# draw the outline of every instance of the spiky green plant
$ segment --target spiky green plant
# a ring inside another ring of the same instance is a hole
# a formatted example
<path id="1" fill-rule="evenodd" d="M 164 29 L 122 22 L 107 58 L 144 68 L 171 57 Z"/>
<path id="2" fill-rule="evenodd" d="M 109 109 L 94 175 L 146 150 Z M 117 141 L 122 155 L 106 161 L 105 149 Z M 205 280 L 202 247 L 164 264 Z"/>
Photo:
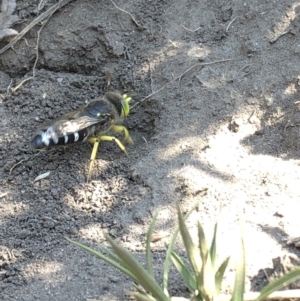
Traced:
<path id="1" fill-rule="evenodd" d="M 181 276 L 186 286 L 191 292 L 191 301 L 221 301 L 224 296 L 220 295 L 222 281 L 229 261 L 229 257 L 224 260 L 218 268 L 216 265 L 217 243 L 217 224 L 215 225 L 213 239 L 210 247 L 208 247 L 204 232 L 200 222 L 198 222 L 198 245 L 194 244 L 185 223 L 186 218 L 191 214 L 195 206 L 184 218 L 177 203 L 177 208 L 179 225 L 174 232 L 167 250 L 163 271 L 163 281 L 162 286 L 158 283 L 154 276 L 150 243 L 157 217 L 156 213 L 147 232 L 146 245 L 146 254 L 147 270 L 124 248 L 116 243 L 113 239 L 106 235 L 106 237 L 114 252 L 101 245 L 102 252 L 99 252 L 85 245 L 67 238 L 67 240 L 112 265 L 128 276 L 135 282 L 134 286 L 137 291 L 129 293 L 140 301 L 174 301 L 177 297 L 171 298 L 168 291 L 168 285 L 170 262 L 172 261 L 177 270 Z M 245 283 L 245 254 L 243 237 L 240 238 L 240 248 L 236 262 L 236 271 L 234 287 L 230 301 L 243 301 L 245 297 L 244 293 Z M 258 296 L 248 298 L 248 300 L 262 301 L 274 292 L 300 278 L 300 268 L 298 268 L 263 288 L 261 292 Z M 185 264 L 183 259 L 172 249 L 179 231 L 181 235 L 190 265 Z M 188 300 L 183 298 L 179 298 L 181 300 Z"/>
<path id="2" fill-rule="evenodd" d="M 219 267 L 216 267 L 217 241 L 217 224 L 215 225 L 213 238 L 210 248 L 208 247 L 204 231 L 200 222 L 197 223 L 198 231 L 198 245 L 194 244 L 186 226 L 181 212 L 179 206 L 177 206 L 179 225 L 180 231 L 183 241 L 192 269 L 192 271 L 190 271 L 178 254 L 173 251 L 171 255 L 172 261 L 183 280 L 185 284 L 192 294 L 194 300 L 212 300 L 219 294 L 223 277 L 229 261 L 229 257 L 225 259 Z M 238 288 L 242 290 L 242 286 L 240 286 L 234 290 L 237 294 Z"/>

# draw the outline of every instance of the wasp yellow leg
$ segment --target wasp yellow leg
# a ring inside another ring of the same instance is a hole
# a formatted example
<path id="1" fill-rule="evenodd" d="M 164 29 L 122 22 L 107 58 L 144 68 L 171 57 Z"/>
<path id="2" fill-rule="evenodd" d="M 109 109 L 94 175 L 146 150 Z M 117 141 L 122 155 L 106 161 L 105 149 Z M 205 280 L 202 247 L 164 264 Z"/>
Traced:
<path id="1" fill-rule="evenodd" d="M 113 131 L 119 133 L 120 133 L 124 132 L 125 142 L 131 145 L 133 145 L 133 142 L 129 134 L 129 132 L 126 127 L 119 125 L 113 125 L 112 128 Z"/>
<path id="2" fill-rule="evenodd" d="M 100 142 L 101 141 L 111 141 L 115 142 L 124 153 L 128 156 L 125 146 L 120 142 L 120 140 L 115 137 L 111 136 L 99 136 L 95 137 L 92 137 L 87 140 L 92 144 L 93 144 L 93 148 L 91 156 L 91 160 L 89 168 L 88 176 L 88 180 L 89 182 L 90 178 L 94 164 L 95 158 L 96 158 Z M 128 130 L 124 127 L 127 132 L 127 141 L 129 138 L 131 142 L 132 141 L 129 135 Z M 126 136 L 126 131 L 125 133 L 125 138 Z M 121 130 L 124 131 L 124 129 Z"/>
<path id="3" fill-rule="evenodd" d="M 98 150 L 100 142 L 101 141 L 97 138 L 91 138 L 90 137 L 89 142 L 93 144 L 93 149 L 91 155 L 90 164 L 88 174 L 87 180 L 89 181 L 90 179 L 91 174 L 93 169 L 94 163 Z"/>
<path id="4" fill-rule="evenodd" d="M 101 141 L 111 141 L 115 142 L 124 153 L 128 156 L 125 146 L 120 142 L 120 140 L 115 137 L 111 136 L 98 136 L 97 138 Z"/>

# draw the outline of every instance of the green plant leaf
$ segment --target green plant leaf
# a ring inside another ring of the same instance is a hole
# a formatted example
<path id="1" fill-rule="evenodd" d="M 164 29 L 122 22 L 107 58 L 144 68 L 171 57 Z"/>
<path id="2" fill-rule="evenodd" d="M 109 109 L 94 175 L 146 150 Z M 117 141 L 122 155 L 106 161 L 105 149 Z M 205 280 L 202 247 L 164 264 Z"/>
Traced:
<path id="1" fill-rule="evenodd" d="M 196 283 L 195 277 L 194 276 L 186 266 L 183 261 L 178 254 L 173 251 L 171 255 L 171 259 L 177 270 L 181 276 L 185 284 L 191 293 L 194 293 L 197 288 Z"/>
<path id="2" fill-rule="evenodd" d="M 119 257 L 105 246 L 102 244 L 98 244 L 99 247 L 113 259 L 116 259 L 114 260 L 119 261 Z"/>
<path id="3" fill-rule="evenodd" d="M 198 227 L 198 233 L 199 245 L 201 254 L 201 258 L 203 262 L 205 258 L 207 253 L 208 253 L 208 249 L 206 240 L 204 231 L 202 227 L 200 222 L 197 223 Z"/>
<path id="4" fill-rule="evenodd" d="M 153 270 L 152 259 L 151 249 L 150 245 L 153 232 L 157 217 L 158 213 L 157 211 L 154 215 L 154 216 L 148 230 L 146 240 L 146 258 L 148 271 L 150 275 L 154 278 L 154 274 Z"/>
<path id="5" fill-rule="evenodd" d="M 137 293 L 139 293 L 146 296 L 150 299 L 154 301 L 156 300 L 155 298 L 146 292 L 144 288 L 139 285 L 138 285 L 134 283 L 135 284 L 133 284 L 136 290 L 137 290 Z M 132 293 L 136 293 L 136 292 L 132 292 L 131 291 L 127 292 L 130 294 Z"/>
<path id="6" fill-rule="evenodd" d="M 98 257 L 106 262 L 111 265 L 118 269 L 122 272 L 130 277 L 135 281 L 137 281 L 137 280 L 134 274 L 132 273 L 126 268 L 119 263 L 120 262 L 115 261 L 112 259 L 93 249 L 85 245 L 78 242 L 72 240 L 68 238 L 66 238 L 68 241 L 75 245 L 80 247 L 81 248 Z"/>
<path id="7" fill-rule="evenodd" d="M 163 289 L 166 295 L 170 295 L 168 293 L 168 280 L 170 265 L 171 259 L 171 255 L 173 250 L 174 244 L 178 235 L 179 231 L 179 225 L 178 225 L 175 230 L 171 238 L 168 248 L 167 247 L 166 257 L 163 268 Z M 184 220 L 186 220 L 195 209 L 199 206 L 199 202 L 196 202 L 196 203 L 191 209 L 184 217 Z"/>
<path id="8" fill-rule="evenodd" d="M 204 296 L 206 296 L 206 299 L 212 300 L 215 293 L 215 276 L 214 271 L 212 266 L 210 257 L 210 253 L 208 252 L 203 262 L 203 272 L 202 270 L 203 278 L 203 286 Z"/>
<path id="9" fill-rule="evenodd" d="M 149 295 L 141 294 L 143 293 L 133 292 L 128 292 L 128 294 L 132 296 L 138 300 L 143 301 L 156 301 L 156 299 Z"/>
<path id="10" fill-rule="evenodd" d="M 106 235 L 106 237 L 109 242 L 117 255 L 118 255 L 127 270 L 128 269 L 135 276 L 136 282 L 140 284 L 146 291 L 150 293 L 159 301 L 171 301 L 164 293 L 162 289 L 155 280 L 136 260 L 126 249 L 116 243 L 113 239 Z"/>
<path id="11" fill-rule="evenodd" d="M 224 275 L 225 272 L 229 262 L 230 257 L 227 257 L 227 258 L 220 266 L 216 273 L 215 278 L 215 295 L 218 295 L 220 292 L 222 282 Z"/>
<path id="12" fill-rule="evenodd" d="M 231 301 L 243 301 L 244 296 L 245 284 L 245 251 L 243 238 L 241 237 L 240 249 L 237 255 L 236 268 L 235 282 L 233 291 Z"/>
<path id="13" fill-rule="evenodd" d="M 178 217 L 179 221 L 179 225 L 180 231 L 184 244 L 189 259 L 195 274 L 196 281 L 198 285 L 199 286 L 201 282 L 201 276 L 200 278 L 202 268 L 202 264 L 200 256 L 200 252 L 198 248 L 193 244 L 191 237 L 186 226 L 178 203 L 177 202 Z"/>
<path id="14" fill-rule="evenodd" d="M 214 233 L 211 246 L 210 248 L 210 252 L 211 260 L 213 268 L 215 268 L 216 254 L 217 247 L 216 244 L 217 240 L 216 242 L 217 236 L 217 229 L 218 225 L 216 222 L 214 229 Z"/>
<path id="15" fill-rule="evenodd" d="M 260 301 L 263 300 L 272 293 L 278 290 L 299 279 L 300 279 L 300 266 L 292 271 L 283 276 L 271 283 L 270 283 L 263 288 L 260 293 L 260 294 L 256 300 L 256 301 Z"/>

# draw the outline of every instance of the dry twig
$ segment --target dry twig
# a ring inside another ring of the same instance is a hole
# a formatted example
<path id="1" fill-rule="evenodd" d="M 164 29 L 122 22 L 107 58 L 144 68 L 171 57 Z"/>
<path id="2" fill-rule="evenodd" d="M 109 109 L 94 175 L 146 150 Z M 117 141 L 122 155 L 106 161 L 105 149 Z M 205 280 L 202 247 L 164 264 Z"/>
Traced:
<path id="1" fill-rule="evenodd" d="M 111 0 L 109 1 L 119 10 L 129 15 L 134 23 L 137 27 L 141 27 L 141 25 L 137 22 L 132 14 L 119 7 Z"/>
<path id="2" fill-rule="evenodd" d="M 153 92 L 138 102 L 134 104 L 131 108 L 133 108 L 144 101 L 156 94 L 162 90 L 168 85 L 176 81 L 177 80 L 181 80 L 182 77 L 187 73 L 196 67 L 215 64 L 230 61 L 232 61 L 232 59 L 223 59 L 225 60 L 211 61 L 213 62 L 202 63 L 196 64 L 192 66 L 186 70 L 181 74 L 170 81 L 157 90 Z"/>
<path id="3" fill-rule="evenodd" d="M 26 160 L 24 159 L 22 160 L 17 163 L 10 169 L 9 174 L 10 176 L 12 172 L 14 168 L 15 168 L 23 162 Z"/>
<path id="4" fill-rule="evenodd" d="M 180 47 L 176 45 L 176 43 L 169 39 L 169 41 L 175 48 L 179 48 Z"/>
<path id="5" fill-rule="evenodd" d="M 229 28 L 232 24 L 237 18 L 238 17 L 236 17 L 232 19 L 227 26 L 225 32 L 226 30 L 226 34 L 228 32 Z"/>
<path id="6" fill-rule="evenodd" d="M 42 25 L 40 29 L 39 29 L 37 34 L 36 51 L 36 58 L 33 67 L 32 72 L 32 76 L 23 80 L 15 87 L 11 89 L 13 91 L 11 92 L 16 92 L 24 83 L 34 78 L 36 73 L 35 74 L 36 68 L 36 67 L 39 57 L 39 48 L 40 34 L 42 30 L 54 12 L 48 17 L 48 18 Z"/>
<path id="7" fill-rule="evenodd" d="M 201 27 L 201 26 L 194 30 L 190 29 L 186 27 L 182 24 L 180 25 L 186 30 L 190 32 L 194 32 L 198 31 Z"/>
<path id="8" fill-rule="evenodd" d="M 67 4 L 73 0 L 61 0 L 56 4 L 54 5 L 45 12 L 39 16 L 21 31 L 17 36 L 13 38 L 11 42 L 5 46 L 0 50 L 0 54 L 2 54 L 10 48 L 17 42 L 31 29 L 37 24 L 53 14 L 53 13 Z"/>

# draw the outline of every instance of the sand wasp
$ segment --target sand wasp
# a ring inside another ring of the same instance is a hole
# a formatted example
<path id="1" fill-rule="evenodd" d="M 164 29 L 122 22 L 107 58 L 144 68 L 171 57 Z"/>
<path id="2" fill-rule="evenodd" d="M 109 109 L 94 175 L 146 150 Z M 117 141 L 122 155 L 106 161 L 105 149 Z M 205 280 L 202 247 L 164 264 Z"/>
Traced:
<path id="1" fill-rule="evenodd" d="M 130 110 L 129 103 L 132 98 L 124 94 L 123 96 L 114 92 L 107 92 L 102 98 L 96 98 L 92 100 L 84 106 L 72 112 L 47 122 L 40 126 L 34 135 L 31 144 L 35 149 L 43 149 L 51 146 L 72 144 L 72 143 L 88 141 L 93 145 L 88 175 L 88 181 L 89 181 L 99 146 L 101 141 L 114 141 L 127 156 L 126 148 L 120 140 L 113 136 L 107 135 L 108 131 L 113 131 L 117 133 L 124 133 L 124 143 L 133 144 L 132 140 L 126 127 L 119 124 L 124 118 L 128 116 Z"/>

